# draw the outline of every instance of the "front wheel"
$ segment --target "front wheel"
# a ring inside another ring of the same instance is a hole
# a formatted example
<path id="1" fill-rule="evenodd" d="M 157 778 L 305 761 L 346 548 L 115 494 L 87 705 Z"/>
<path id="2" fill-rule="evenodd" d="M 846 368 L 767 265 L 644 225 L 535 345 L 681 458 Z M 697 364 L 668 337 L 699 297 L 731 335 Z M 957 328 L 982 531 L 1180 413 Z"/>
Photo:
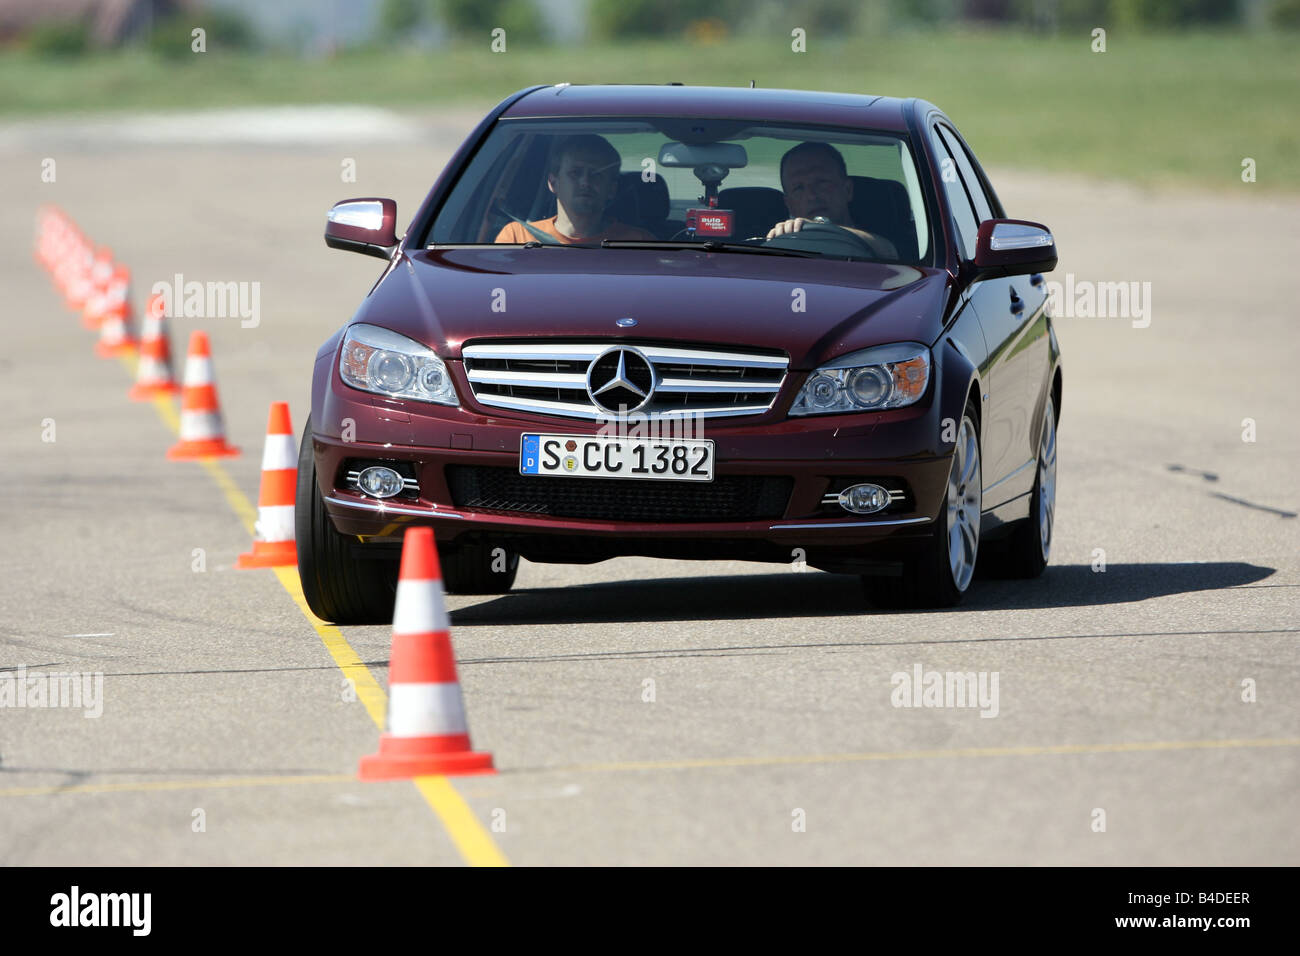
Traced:
<path id="1" fill-rule="evenodd" d="M 295 532 L 299 575 L 306 603 L 317 617 L 340 625 L 385 624 L 392 622 L 398 566 L 398 561 L 391 558 L 358 556 L 359 546 L 335 530 L 324 508 L 318 485 L 312 443 L 312 426 L 309 419 L 304 431 L 299 452 L 295 509 Z"/>
<path id="2" fill-rule="evenodd" d="M 864 590 L 871 603 L 884 608 L 915 609 L 950 607 L 958 603 L 970 585 L 979 552 L 982 505 L 982 476 L 979 433 L 975 423 L 974 406 L 968 403 L 957 435 L 944 506 L 940 508 L 935 534 L 922 553 L 905 561 L 901 577 L 862 577 Z"/>

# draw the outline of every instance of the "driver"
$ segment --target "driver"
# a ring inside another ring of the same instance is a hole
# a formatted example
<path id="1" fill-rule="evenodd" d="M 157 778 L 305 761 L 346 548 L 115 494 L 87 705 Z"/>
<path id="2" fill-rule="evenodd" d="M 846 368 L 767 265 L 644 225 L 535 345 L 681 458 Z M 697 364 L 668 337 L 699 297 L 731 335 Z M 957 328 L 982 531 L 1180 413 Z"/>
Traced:
<path id="1" fill-rule="evenodd" d="M 648 231 L 622 223 L 609 215 L 608 208 L 616 194 L 621 158 L 616 149 L 603 137 L 591 134 L 569 136 L 561 141 L 551 155 L 546 184 L 556 198 L 557 212 L 555 216 L 527 224 L 561 244 L 596 242 L 603 240 L 654 240 L 655 236 Z M 521 222 L 511 221 L 494 238 L 497 243 L 522 243 L 542 240 Z"/>
<path id="2" fill-rule="evenodd" d="M 889 240 L 859 228 L 852 218 L 849 208 L 853 193 L 853 181 L 848 177 L 845 161 L 841 153 L 827 142 L 804 142 L 792 148 L 782 156 L 780 174 L 785 203 L 791 218 L 777 223 L 766 235 L 767 240 L 799 231 L 808 222 L 826 222 L 840 226 L 868 241 L 872 247 L 885 257 L 898 258 L 897 250 Z"/>

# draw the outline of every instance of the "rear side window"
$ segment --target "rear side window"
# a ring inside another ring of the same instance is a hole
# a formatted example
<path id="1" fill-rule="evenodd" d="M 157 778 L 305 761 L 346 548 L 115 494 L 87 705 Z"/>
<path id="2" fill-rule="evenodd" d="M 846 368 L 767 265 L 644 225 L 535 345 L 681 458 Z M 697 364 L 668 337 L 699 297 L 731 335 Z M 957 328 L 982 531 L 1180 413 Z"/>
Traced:
<path id="1" fill-rule="evenodd" d="M 941 126 L 937 124 L 932 128 L 936 155 L 939 161 L 940 178 L 951 209 L 963 260 L 969 260 L 974 258 L 979 221 L 961 174 L 961 167 L 943 134 Z"/>
<path id="2" fill-rule="evenodd" d="M 995 217 L 993 211 L 993 206 L 985 192 L 982 184 L 972 165 L 968 154 L 960 140 L 952 130 L 942 124 L 937 127 L 949 154 L 954 158 L 968 195 L 974 207 L 978 221 L 982 222 Z"/>

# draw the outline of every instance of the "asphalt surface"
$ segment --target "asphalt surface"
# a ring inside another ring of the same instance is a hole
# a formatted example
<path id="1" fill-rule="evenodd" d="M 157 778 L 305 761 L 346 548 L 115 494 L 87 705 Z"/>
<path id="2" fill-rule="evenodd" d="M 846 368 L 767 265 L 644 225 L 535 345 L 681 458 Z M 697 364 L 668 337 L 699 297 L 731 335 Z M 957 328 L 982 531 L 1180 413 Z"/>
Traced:
<path id="1" fill-rule="evenodd" d="M 425 784 L 357 782 L 357 758 L 376 749 L 375 694 L 353 695 L 339 665 L 352 652 L 382 687 L 391 636 L 385 627 L 317 630 L 273 572 L 232 569 L 251 539 L 236 506 L 256 499 L 267 403 L 286 399 L 302 428 L 315 349 L 354 309 L 383 264 L 325 248 L 320 237 L 329 203 L 349 196 L 393 195 L 404 223 L 477 113 L 435 117 L 345 116 L 322 143 L 319 117 L 249 126 L 240 122 L 25 123 L 0 130 L 0 243 L 7 347 L 0 355 L 4 490 L 0 516 L 0 671 L 103 673 L 103 715 L 28 707 L 0 709 L 0 862 L 7 864 L 962 864 L 1300 864 L 1300 654 L 1297 649 L 1300 410 L 1293 260 L 1300 249 L 1300 198 L 1258 194 L 1247 183 L 1219 192 L 1162 191 L 1004 170 L 991 173 L 1010 215 L 1049 223 L 1062 255 L 1056 279 L 1151 282 L 1151 319 L 1061 317 L 1064 370 L 1057 532 L 1050 569 L 1033 583 L 979 580 L 961 607 L 944 613 L 885 613 L 863 607 L 855 578 L 760 565 L 621 560 L 581 568 L 524 564 L 510 596 L 448 599 L 473 742 L 494 754 L 500 774 Z M 128 402 L 129 369 L 92 355 L 93 338 L 63 306 L 31 256 L 34 212 L 53 201 L 134 269 L 137 308 L 154 280 L 260 282 L 260 324 L 177 318 L 170 331 L 178 354 L 194 327 L 208 330 L 230 438 L 245 454 L 213 469 L 163 459 L 174 437 L 158 407 Z M 921 669 L 998 674 L 997 717 L 969 708 L 893 707 L 891 675 Z M 57 182 L 40 181 L 45 157 L 57 160 Z M 356 183 L 340 181 L 345 160 L 356 160 Z"/>

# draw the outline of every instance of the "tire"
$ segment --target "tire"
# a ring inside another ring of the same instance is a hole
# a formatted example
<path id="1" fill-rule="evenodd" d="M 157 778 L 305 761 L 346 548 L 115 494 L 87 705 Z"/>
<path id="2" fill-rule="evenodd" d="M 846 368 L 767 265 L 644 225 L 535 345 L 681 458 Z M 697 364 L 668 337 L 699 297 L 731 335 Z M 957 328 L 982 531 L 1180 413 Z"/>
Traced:
<path id="1" fill-rule="evenodd" d="M 998 543 L 999 547 L 987 555 L 986 567 L 995 577 L 1029 579 L 1041 576 L 1049 560 L 1054 524 L 1057 456 L 1056 423 L 1053 400 L 1049 397 L 1046 403 L 1036 460 L 1037 471 L 1030 501 L 1030 516 L 1019 523 L 1010 536 Z"/>
<path id="2" fill-rule="evenodd" d="M 862 583 L 867 599 L 877 607 L 895 609 L 919 609 L 952 607 L 959 602 L 970 585 L 979 555 L 980 518 L 982 507 L 982 476 L 980 438 L 973 404 L 967 403 L 957 437 L 944 505 L 940 508 L 935 534 L 922 553 L 905 560 L 901 577 L 863 576 Z"/>
<path id="3" fill-rule="evenodd" d="M 297 476 L 295 530 L 299 575 L 305 599 L 312 612 L 323 620 L 341 625 L 391 624 L 399 562 L 390 558 L 358 557 L 359 545 L 335 530 L 324 508 L 318 485 L 312 443 L 312 426 L 309 418 L 301 440 Z"/>
<path id="4" fill-rule="evenodd" d="M 481 539 L 448 548 L 439 552 L 444 587 L 448 593 L 469 595 L 478 594 L 502 594 L 511 590 L 516 579 L 520 557 L 518 553 Z"/>

